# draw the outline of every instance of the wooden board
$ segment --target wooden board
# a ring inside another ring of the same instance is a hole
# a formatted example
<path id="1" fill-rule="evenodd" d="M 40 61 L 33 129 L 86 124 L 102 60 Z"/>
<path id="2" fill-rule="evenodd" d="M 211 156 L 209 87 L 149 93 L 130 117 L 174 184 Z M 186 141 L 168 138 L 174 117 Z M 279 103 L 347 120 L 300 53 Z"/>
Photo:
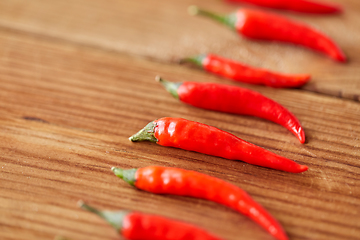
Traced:
<path id="1" fill-rule="evenodd" d="M 324 56 L 304 48 L 281 44 L 247 40 L 230 31 L 225 27 L 206 19 L 189 16 L 186 10 L 188 6 L 194 4 L 221 13 L 230 13 L 240 6 L 229 5 L 216 0 L 209 1 L 201 0 L 168 1 L 162 0 L 149 2 L 143 1 L 109 0 L 105 2 L 101 0 L 55 0 L 51 1 L 43 0 L 26 1 L 22 0 L 5 0 L 0 2 L 0 26 L 79 43 L 99 47 L 107 50 L 123 52 L 139 55 L 160 61 L 173 62 L 180 58 L 198 54 L 211 52 L 256 66 L 289 73 L 311 73 L 314 79 L 303 88 L 306 90 L 359 101 L 360 92 L 359 61 L 360 50 L 359 46 L 360 38 L 360 6 L 357 0 L 338 1 L 345 8 L 345 14 L 336 16 L 317 16 L 278 12 L 296 20 L 304 22 L 320 30 L 335 40 L 344 51 L 349 59 L 349 63 L 345 64 L 336 63 Z"/>
<path id="2" fill-rule="evenodd" d="M 74 239 L 120 239 L 108 225 L 98 218 L 77 208 L 76 204 L 79 198 L 102 209 L 127 209 L 162 215 L 196 224 L 226 239 L 272 239 L 267 233 L 247 218 L 223 206 L 203 200 L 173 196 L 160 196 L 136 190 L 114 176 L 110 170 L 112 166 L 128 168 L 156 165 L 178 167 L 197 171 L 223 179 L 243 188 L 279 220 L 292 240 L 309 239 L 360 239 L 360 180 L 359 159 L 360 107 L 358 102 L 325 96 L 301 90 L 280 90 L 229 82 L 229 84 L 249 87 L 281 103 L 298 117 L 306 130 L 307 144 L 301 145 L 294 136 L 282 127 L 258 118 L 211 112 L 184 105 L 171 97 L 153 78 L 158 74 L 171 81 L 193 80 L 223 83 L 223 80 L 200 71 L 175 64 L 170 61 L 182 54 L 191 54 L 194 50 L 195 42 L 188 43 L 189 49 L 182 45 L 169 50 L 166 45 L 188 24 L 188 39 L 192 39 L 192 32 L 198 28 L 201 42 L 205 43 L 207 39 L 200 26 L 214 26 L 213 37 L 225 36 L 234 41 L 239 39 L 217 27 L 199 19 L 199 25 L 191 24 L 195 19 L 188 18 L 185 12 L 177 11 L 178 5 L 205 3 L 201 1 L 182 1 L 174 5 L 163 1 L 148 4 L 133 2 L 124 5 L 123 1 L 111 1 L 111 6 L 99 1 L 84 2 L 78 1 L 13 1 L 1 1 L 0 56 L 0 134 L 1 138 L 0 175 L 0 239 L 52 239 L 58 234 Z M 150 143 L 131 143 L 127 138 L 151 121 L 164 116 L 181 117 L 208 124 L 230 132 L 250 142 L 309 166 L 309 171 L 301 174 L 291 174 L 177 149 L 167 148 Z M 265 59 L 263 65 L 299 72 L 304 66 L 292 62 L 291 54 L 302 59 L 312 59 L 308 66 L 331 79 L 339 81 L 330 73 L 347 69 L 347 76 L 356 78 L 356 49 L 349 40 L 343 47 L 353 57 L 349 67 L 341 66 L 308 51 L 281 46 L 266 46 L 269 51 L 283 51 L 289 54 L 287 60 Z M 130 37 L 121 38 L 121 31 L 115 31 L 108 17 L 139 17 L 150 11 L 155 19 L 145 18 L 119 25 Z M 185 20 L 178 28 L 166 33 L 165 28 L 176 24 L 160 20 L 183 14 Z M 156 31 L 167 38 L 163 42 L 149 44 L 147 36 L 155 36 Z M 356 18 L 355 9 L 360 7 L 358 3 L 349 1 L 344 3 L 352 17 Z M 103 30 L 92 21 L 95 15 L 103 22 Z M 164 28 L 152 31 L 151 24 L 163 24 Z M 260 63 L 261 51 L 254 55 L 254 63 Z M 225 12 L 231 8 L 216 3 L 221 10 Z M 143 34 L 141 39 L 135 40 L 136 30 Z M 145 47 L 150 49 L 155 46 L 158 51 L 144 52 Z M 165 8 L 154 13 L 156 4 Z M 266 47 L 260 42 L 254 49 Z M 74 21 L 74 17 L 79 17 L 84 23 Z M 131 30 L 131 23 L 139 28 Z M 328 73 L 323 69 L 332 66 Z M 111 11 L 124 13 L 112 15 Z M 296 18 L 311 19 L 300 15 Z M 317 21 L 326 22 L 317 17 Z"/>

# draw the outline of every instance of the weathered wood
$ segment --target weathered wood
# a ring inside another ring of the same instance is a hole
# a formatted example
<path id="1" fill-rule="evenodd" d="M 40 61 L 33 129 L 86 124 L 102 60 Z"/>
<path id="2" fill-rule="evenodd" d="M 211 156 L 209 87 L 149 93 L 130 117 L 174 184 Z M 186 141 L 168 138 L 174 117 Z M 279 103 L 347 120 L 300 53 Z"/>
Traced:
<path id="1" fill-rule="evenodd" d="M 202 200 L 181 197 L 156 195 L 136 190 L 114 176 L 110 170 L 112 166 L 129 168 L 153 165 L 171 166 L 194 170 L 224 179 L 246 190 L 281 222 L 292 240 L 301 239 L 358 239 L 360 235 L 360 182 L 359 157 L 360 107 L 356 102 L 333 98 L 297 90 L 278 90 L 252 86 L 256 90 L 284 105 L 296 115 L 305 127 L 308 142 L 302 146 L 293 135 L 281 126 L 256 118 L 211 112 L 184 105 L 171 97 L 153 78 L 157 73 L 172 81 L 191 79 L 202 81 L 224 82 L 199 71 L 176 65 L 156 62 L 133 56 L 108 52 L 97 49 L 6 31 L 0 31 L 0 135 L 1 139 L 0 174 L 0 239 L 51 239 L 56 235 L 63 235 L 73 239 L 117 239 L 115 232 L 98 218 L 77 208 L 75 203 L 80 199 L 103 209 L 129 209 L 158 214 L 194 223 L 226 239 L 272 239 L 269 235 L 249 219 L 220 205 Z M 150 143 L 130 143 L 127 138 L 140 129 L 148 122 L 164 116 L 182 117 L 212 125 L 232 133 L 244 139 L 310 167 L 309 171 L 301 174 L 292 174 L 254 166 L 238 161 L 232 161 L 177 149 L 167 148 Z"/>
<path id="2" fill-rule="evenodd" d="M 82 44 L 100 47 L 106 49 L 135 54 L 164 61 L 170 61 L 187 56 L 210 52 L 247 63 L 256 66 L 289 73 L 311 73 L 314 79 L 302 89 L 306 90 L 359 101 L 360 92 L 359 61 L 360 50 L 359 46 L 360 38 L 360 6 L 357 0 L 332 0 L 344 6 L 345 13 L 337 16 L 318 16 L 279 12 L 292 18 L 309 24 L 329 35 L 339 44 L 349 58 L 349 63 L 345 64 L 336 63 L 324 56 L 304 48 L 282 44 L 248 40 L 238 36 L 224 27 L 207 19 L 189 16 L 186 11 L 187 7 L 192 4 L 198 5 L 220 13 L 227 13 L 235 10 L 237 6 L 226 4 L 220 1 L 195 0 L 171 1 L 164 0 L 152 1 L 137 1 L 115 0 L 108 1 L 96 0 L 55 0 L 51 1 L 43 0 L 26 1 L 22 0 L 2 0 L 0 4 L 0 27 L 5 28 L 11 28 Z"/>

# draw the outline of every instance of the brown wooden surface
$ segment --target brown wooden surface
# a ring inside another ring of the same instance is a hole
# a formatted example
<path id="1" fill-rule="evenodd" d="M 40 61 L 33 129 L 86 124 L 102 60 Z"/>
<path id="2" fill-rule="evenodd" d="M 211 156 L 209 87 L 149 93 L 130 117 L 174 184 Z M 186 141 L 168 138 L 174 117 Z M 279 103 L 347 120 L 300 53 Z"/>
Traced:
<path id="1" fill-rule="evenodd" d="M 228 13 L 235 10 L 237 6 L 225 4 L 217 0 L 191 0 L 175 1 L 161 0 L 153 1 L 101 0 L 34 0 L 30 1 L 20 0 L 2 0 L 0 4 L 0 26 L 78 43 L 84 45 L 89 45 L 107 50 L 129 53 L 167 62 L 191 55 L 211 52 L 256 66 L 289 73 L 311 73 L 314 79 L 303 88 L 310 91 L 360 101 L 360 62 L 359 58 L 360 52 L 359 44 L 360 40 L 360 3 L 356 0 L 339 1 L 344 7 L 346 14 L 334 16 L 317 16 L 278 12 L 292 18 L 306 23 L 321 30 L 335 40 L 344 51 L 350 60 L 348 64 L 339 64 L 322 55 L 301 47 L 281 44 L 247 40 L 230 31 L 225 27 L 200 17 L 192 17 L 188 15 L 186 10 L 189 5 L 195 4 L 220 13 Z"/>
<path id="2" fill-rule="evenodd" d="M 309 72 L 314 74 L 314 80 L 305 89 L 357 100 L 360 89 L 359 82 L 360 51 L 358 46 L 360 33 L 359 20 L 360 4 L 354 0 L 341 1 L 347 11 L 343 16 L 323 17 L 286 14 L 318 27 L 331 36 L 341 45 L 350 59 L 350 63 L 345 65 L 335 63 L 323 56 L 301 48 L 276 44 L 251 42 L 238 37 L 219 26 L 206 20 L 187 16 L 185 9 L 189 4 L 198 4 L 220 12 L 228 12 L 235 8 L 216 1 L 120 1 L 81 0 L 73 1 L 8 0 L 0 2 L 0 132 L 1 139 L 0 174 L 0 239 L 53 239 L 56 234 L 75 239 L 120 239 L 108 225 L 98 218 L 77 208 L 76 203 L 80 198 L 102 209 L 127 209 L 159 214 L 196 224 L 226 239 L 272 239 L 267 233 L 247 218 L 225 207 L 207 201 L 182 197 L 156 195 L 136 190 L 114 176 L 110 170 L 112 166 L 129 168 L 153 165 L 180 167 L 212 175 L 233 183 L 247 191 L 282 223 L 291 240 L 299 239 L 360 239 L 360 140 L 360 107 L 358 102 L 323 95 L 302 90 L 280 90 L 227 82 L 256 90 L 284 105 L 298 117 L 306 130 L 307 144 L 301 145 L 294 136 L 281 126 L 257 118 L 212 112 L 187 106 L 176 101 L 153 80 L 157 73 L 172 81 L 192 80 L 224 83 L 223 79 L 211 76 L 199 70 L 174 64 L 174 60 L 180 57 L 210 51 L 260 66 L 288 72 Z M 166 148 L 150 143 L 130 143 L 127 138 L 151 121 L 164 116 L 181 117 L 219 127 L 255 144 L 309 166 L 310 170 L 301 174 L 291 174 L 177 149 Z"/>

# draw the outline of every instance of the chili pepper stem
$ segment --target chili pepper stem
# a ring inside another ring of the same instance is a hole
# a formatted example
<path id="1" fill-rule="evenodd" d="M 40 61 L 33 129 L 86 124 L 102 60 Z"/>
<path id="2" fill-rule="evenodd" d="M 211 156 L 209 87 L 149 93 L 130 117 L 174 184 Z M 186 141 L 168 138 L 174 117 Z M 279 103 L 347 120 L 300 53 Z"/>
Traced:
<path id="1" fill-rule="evenodd" d="M 118 231 L 120 231 L 122 227 L 122 223 L 124 218 L 128 213 L 127 211 L 109 212 L 111 211 L 100 211 L 93 207 L 86 204 L 81 200 L 79 201 L 78 202 L 78 206 L 83 209 L 90 212 L 94 213 L 105 220 L 113 227 Z"/>
<path id="2" fill-rule="evenodd" d="M 77 204 L 79 207 L 90 212 L 97 214 L 98 216 L 102 217 L 102 213 L 98 210 L 86 204 L 81 200 L 79 200 Z"/>
<path id="3" fill-rule="evenodd" d="M 234 30 L 235 30 L 235 24 L 237 19 L 236 14 L 224 15 L 215 14 L 215 13 L 205 10 L 201 9 L 196 6 L 189 6 L 188 9 L 188 13 L 191 15 L 199 15 L 207 17 L 219 22 L 229 27 Z"/>
<path id="4" fill-rule="evenodd" d="M 153 122 L 149 122 L 145 127 L 135 134 L 130 137 L 129 140 L 133 142 L 142 141 L 147 141 L 156 142 L 159 141 L 155 138 L 154 133 L 154 129 L 156 126 L 157 125 Z"/>
<path id="5" fill-rule="evenodd" d="M 180 87 L 182 83 L 181 82 L 177 83 L 169 82 L 163 79 L 159 76 L 156 76 L 155 80 L 159 82 L 160 84 L 164 86 L 164 87 L 175 99 L 179 99 L 179 96 L 177 92 L 178 88 Z"/>
<path id="6" fill-rule="evenodd" d="M 203 67 L 203 63 L 204 59 L 208 56 L 206 54 L 202 54 L 197 56 L 185 58 L 179 60 L 180 65 L 181 64 L 187 62 L 189 62 L 201 67 Z"/>
<path id="7" fill-rule="evenodd" d="M 111 168 L 111 169 L 117 177 L 121 178 L 122 179 L 128 183 L 133 186 L 135 186 L 135 180 L 136 182 L 135 174 L 137 170 L 138 169 L 130 169 L 126 170 L 114 167 Z"/>

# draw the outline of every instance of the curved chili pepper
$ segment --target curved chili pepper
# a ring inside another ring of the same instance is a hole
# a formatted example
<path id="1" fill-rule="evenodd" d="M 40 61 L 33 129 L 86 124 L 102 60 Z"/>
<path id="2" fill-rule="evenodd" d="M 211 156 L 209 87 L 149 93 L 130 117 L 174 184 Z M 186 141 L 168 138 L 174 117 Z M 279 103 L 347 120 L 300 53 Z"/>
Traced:
<path id="1" fill-rule="evenodd" d="M 145 239 L 154 240 L 220 240 L 220 239 L 210 234 L 204 230 L 184 222 L 177 221 L 154 215 L 150 215 L 138 212 L 122 211 L 113 212 L 107 211 L 100 211 L 80 201 L 79 204 L 81 208 L 96 214 L 107 221 L 120 234 L 130 240 L 147 240 Z"/>
<path id="2" fill-rule="evenodd" d="M 328 3 L 310 1 L 306 0 L 226 0 L 227 2 L 236 3 L 249 3 L 254 4 L 260 6 L 271 8 L 285 10 L 289 10 L 298 12 L 318 14 L 331 14 L 338 13 L 342 12 L 342 7 Z"/>
<path id="3" fill-rule="evenodd" d="M 201 55 L 189 58 L 182 59 L 181 62 L 186 62 L 186 61 L 194 63 L 199 66 L 203 67 L 207 71 L 236 81 L 248 83 L 253 84 L 259 84 L 268 86 L 276 88 L 295 88 L 300 87 L 305 84 L 310 80 L 311 76 L 306 74 L 302 75 L 286 75 L 272 72 L 262 69 L 258 69 L 247 66 L 239 62 L 232 61 L 232 60 L 223 58 L 212 54 L 205 55 Z"/>
<path id="4" fill-rule="evenodd" d="M 254 91 L 247 89 L 233 86 L 214 83 L 184 82 L 180 82 L 174 83 L 165 81 L 158 76 L 156 78 L 176 99 L 193 106 L 205 109 L 229 113 L 255 116 L 272 121 L 283 126 L 293 133 L 298 138 L 301 143 L 305 143 L 305 133 L 298 119 L 288 110 L 278 103 Z"/>
<path id="5" fill-rule="evenodd" d="M 189 13 L 193 15 L 200 15 L 208 17 L 226 25 L 244 36 L 251 39 L 266 40 L 272 40 L 291 43 L 304 46 L 321 52 L 338 61 L 345 62 L 346 58 L 341 49 L 328 37 L 322 33 L 310 27 L 293 21 L 285 17 L 263 11 L 250 9 L 240 9 L 236 12 L 232 14 L 223 16 L 215 14 L 211 12 L 197 8 L 196 6 L 191 6 L 189 9 Z"/>
<path id="6" fill-rule="evenodd" d="M 208 125 L 179 118 L 171 118 L 167 117 L 156 120 L 150 123 L 140 131 L 129 138 L 132 142 L 139 141 L 148 141 L 155 142 L 160 145 L 178 148 L 203 153 L 209 155 L 216 156 L 232 160 L 241 160 L 248 163 L 269 168 L 295 173 L 305 172 L 309 167 L 297 163 L 291 160 L 273 153 L 243 140 L 229 133 Z"/>
<path id="7" fill-rule="evenodd" d="M 113 167 L 112 171 L 120 178 L 139 189 L 158 194 L 170 194 L 205 199 L 227 206 L 245 215 L 257 223 L 277 239 L 282 240 L 287 240 L 288 238 L 282 227 L 275 218 L 270 215 L 262 206 L 255 201 L 242 189 L 234 185 L 220 179 L 201 173 L 177 168 L 151 166 L 143 168 L 126 170 Z"/>

